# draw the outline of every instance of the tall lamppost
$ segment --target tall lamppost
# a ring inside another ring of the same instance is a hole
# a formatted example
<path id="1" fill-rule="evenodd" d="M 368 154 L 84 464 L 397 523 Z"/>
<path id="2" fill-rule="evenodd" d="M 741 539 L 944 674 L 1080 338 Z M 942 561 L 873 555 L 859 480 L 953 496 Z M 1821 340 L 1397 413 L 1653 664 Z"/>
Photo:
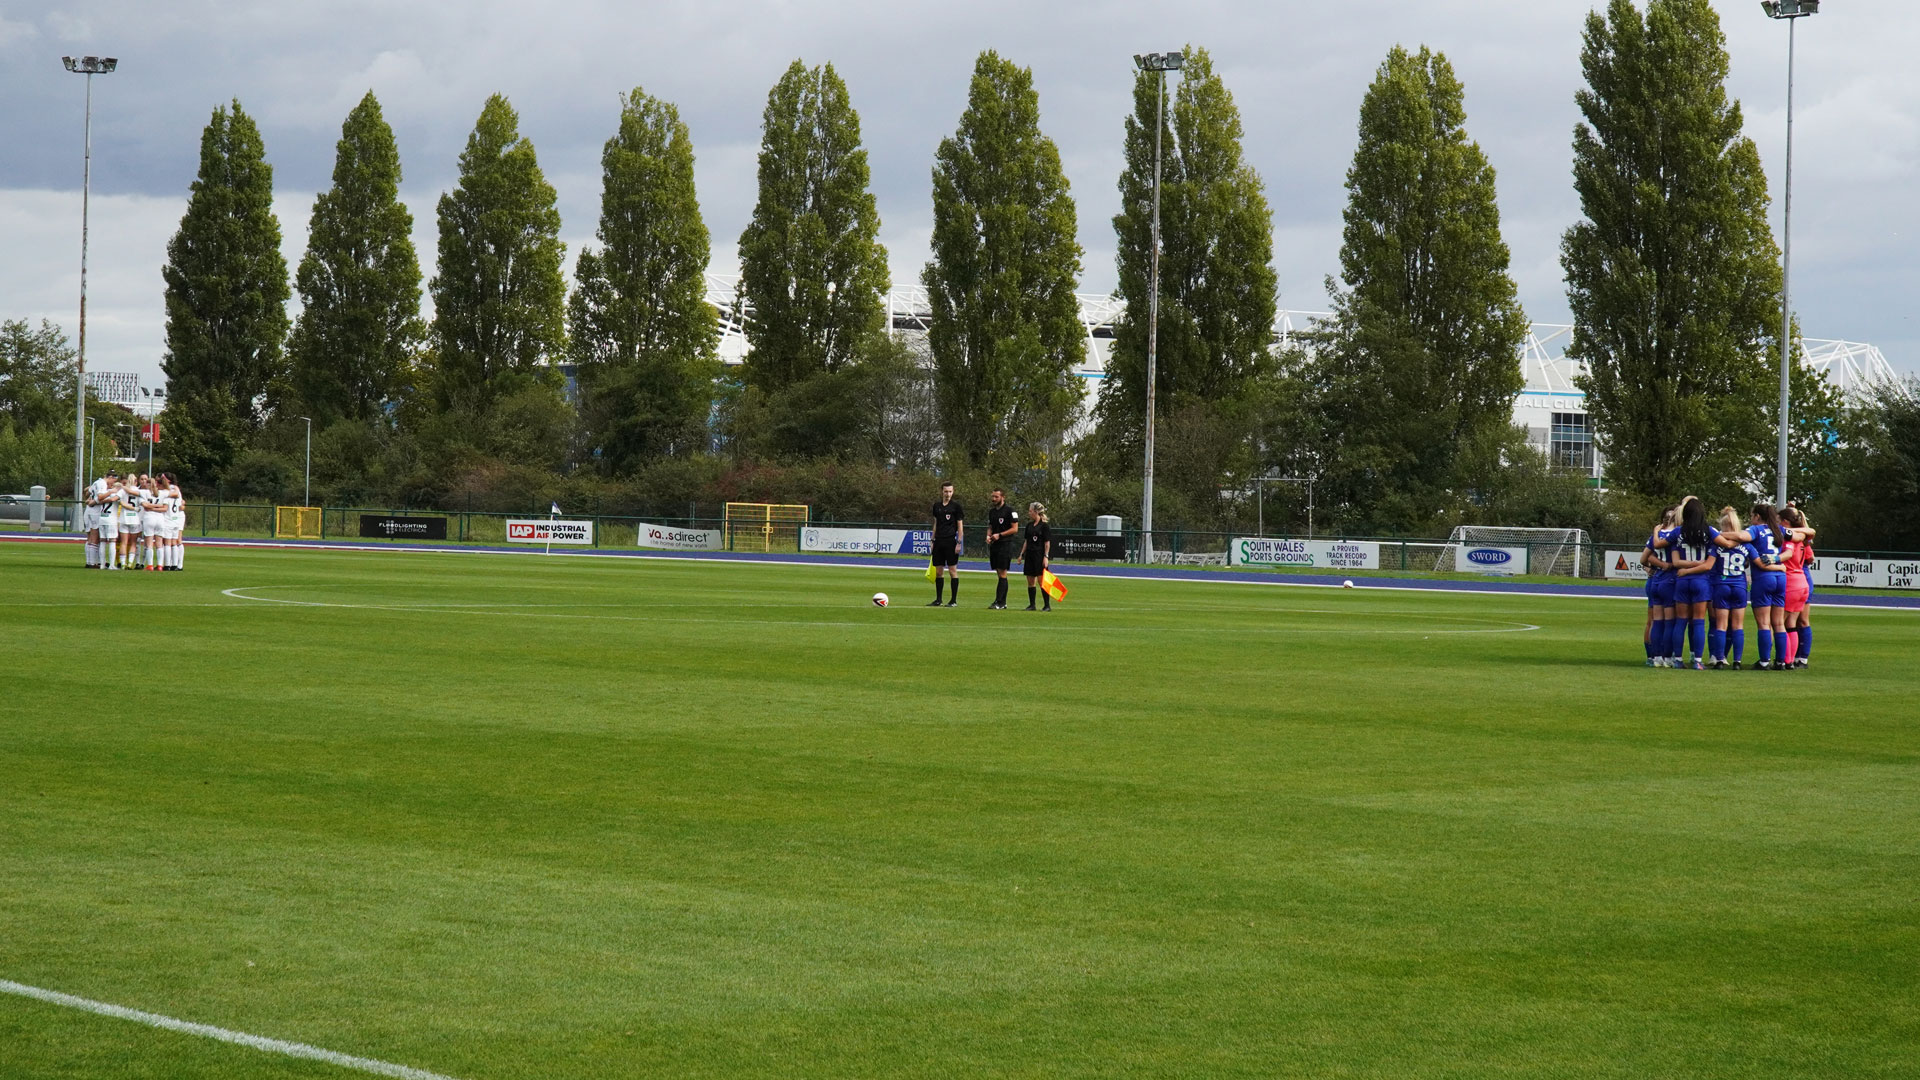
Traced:
<path id="1" fill-rule="evenodd" d="M 1790 379 L 1792 347 L 1790 294 L 1791 276 L 1792 141 L 1792 126 L 1795 26 L 1798 19 L 1818 13 L 1820 0 L 1763 0 L 1762 7 L 1768 17 L 1789 21 L 1789 54 L 1787 88 L 1787 123 L 1783 223 L 1783 277 L 1779 407 L 1778 420 L 1776 505 L 1784 506 L 1788 499 Z"/>
<path id="2" fill-rule="evenodd" d="M 306 422 L 306 440 L 303 499 L 302 506 L 310 506 L 311 502 L 310 495 L 311 431 L 311 419 L 304 416 L 297 417 Z"/>
<path id="3" fill-rule="evenodd" d="M 62 57 L 66 70 L 86 76 L 83 165 L 83 216 L 78 337 L 76 368 L 76 412 L 74 494 L 75 514 L 71 518 L 77 529 L 85 527 L 77 508 L 83 503 L 85 484 L 85 407 L 86 287 L 88 220 L 90 196 L 91 119 L 91 79 L 93 75 L 113 72 L 117 66 L 117 58 L 92 56 L 78 57 Z"/>
<path id="4" fill-rule="evenodd" d="M 1155 449 L 1157 362 L 1157 318 L 1161 253 L 1160 219 L 1162 157 L 1162 134 L 1164 127 L 1165 72 L 1183 68 L 1183 52 L 1136 54 L 1134 58 L 1138 70 L 1155 74 L 1157 84 L 1153 200 L 1151 233 L 1152 245 L 1150 284 L 1145 413 L 1145 438 L 1141 546 L 1142 562 L 1153 562 L 1153 490 Z"/>

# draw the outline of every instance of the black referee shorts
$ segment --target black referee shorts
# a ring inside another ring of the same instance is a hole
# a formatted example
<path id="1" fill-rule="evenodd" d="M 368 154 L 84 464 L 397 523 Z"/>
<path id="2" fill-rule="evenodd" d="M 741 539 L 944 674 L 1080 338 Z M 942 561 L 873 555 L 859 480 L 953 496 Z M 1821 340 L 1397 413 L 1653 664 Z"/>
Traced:
<path id="1" fill-rule="evenodd" d="M 1011 569 L 1016 548 L 1016 544 L 1012 541 L 995 541 L 990 546 L 990 566 L 995 571 L 1007 571 Z"/>
<path id="2" fill-rule="evenodd" d="M 956 566 L 959 560 L 959 546 L 957 538 L 935 538 L 932 549 L 932 561 L 934 565 L 942 567 Z"/>

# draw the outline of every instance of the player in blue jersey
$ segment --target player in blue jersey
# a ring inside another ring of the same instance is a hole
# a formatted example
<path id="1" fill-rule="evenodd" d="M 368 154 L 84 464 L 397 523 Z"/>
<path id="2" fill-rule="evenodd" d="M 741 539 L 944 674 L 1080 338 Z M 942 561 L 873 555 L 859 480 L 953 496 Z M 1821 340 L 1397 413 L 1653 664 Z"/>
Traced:
<path id="1" fill-rule="evenodd" d="M 1755 612 L 1760 660 L 1752 670 L 1786 670 L 1784 543 L 1787 533 L 1775 507 L 1771 503 L 1759 502 L 1752 505 L 1747 528 L 1736 532 L 1723 532 L 1719 542 L 1724 549 L 1739 543 L 1750 545 L 1753 550 L 1751 600 Z M 1777 656 L 1778 667 L 1772 662 Z"/>
<path id="2" fill-rule="evenodd" d="M 1744 654 L 1746 610 L 1749 602 L 1748 569 L 1756 556 L 1751 544 L 1735 542 L 1730 546 L 1715 545 L 1717 553 L 1713 579 L 1712 629 L 1711 638 L 1712 667 L 1717 670 L 1741 670 Z M 1723 536 L 1741 532 L 1738 512 L 1728 505 L 1720 513 L 1719 530 Z"/>
<path id="3" fill-rule="evenodd" d="M 1642 564 L 1649 571 L 1644 590 L 1649 604 L 1645 640 L 1648 667 L 1666 667 L 1668 656 L 1668 628 L 1673 614 L 1674 592 L 1674 572 L 1663 546 L 1656 545 L 1666 531 L 1673 527 L 1678 510 L 1678 506 L 1669 506 L 1663 511 L 1661 519 L 1643 549 Z"/>
<path id="4" fill-rule="evenodd" d="M 1713 588 L 1713 573 L 1719 532 L 1708 524 L 1706 509 L 1699 498 L 1689 495 L 1680 504 L 1679 526 L 1665 542 L 1671 552 L 1669 560 L 1675 571 L 1673 620 L 1679 625 L 1668 630 L 1674 637 L 1672 653 L 1676 666 L 1680 666 L 1682 634 L 1691 653 L 1693 670 L 1704 670 L 1707 652 L 1706 629 Z"/>

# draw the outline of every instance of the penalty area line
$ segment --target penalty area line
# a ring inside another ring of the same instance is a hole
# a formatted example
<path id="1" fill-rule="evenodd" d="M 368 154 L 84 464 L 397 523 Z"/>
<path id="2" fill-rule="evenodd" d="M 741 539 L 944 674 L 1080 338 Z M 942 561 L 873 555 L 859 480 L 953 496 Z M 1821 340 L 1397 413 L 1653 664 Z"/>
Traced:
<path id="1" fill-rule="evenodd" d="M 455 1080 L 441 1074 L 397 1064 L 345 1054 L 305 1044 L 264 1037 L 182 1020 L 0 979 L 0 992 L 108 1017 L 136 1022 L 160 1029 L 198 1036 L 289 1057 L 317 1061 L 370 1074 L 410 1080 Z"/>

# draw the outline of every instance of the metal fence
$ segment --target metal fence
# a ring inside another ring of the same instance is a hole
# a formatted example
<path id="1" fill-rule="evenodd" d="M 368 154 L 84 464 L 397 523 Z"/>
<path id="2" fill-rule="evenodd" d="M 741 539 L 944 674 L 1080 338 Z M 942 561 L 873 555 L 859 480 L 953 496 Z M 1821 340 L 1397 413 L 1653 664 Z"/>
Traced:
<path id="1" fill-rule="evenodd" d="M 928 523 L 822 521 L 780 524 L 769 534 L 760 523 L 729 526 L 724 518 L 693 513 L 684 515 L 562 514 L 562 520 L 594 522 L 592 548 L 640 549 L 638 530 L 643 524 L 720 532 L 724 550 L 798 554 L 801 528 L 924 530 Z M 546 520 L 547 513 L 348 506 L 321 508 L 320 537 L 372 544 L 407 544 L 407 538 L 361 537 L 359 516 L 444 519 L 448 542 L 481 545 L 507 545 L 507 520 Z M 272 505 L 213 501 L 188 504 L 186 535 L 198 537 L 272 538 L 276 508 Z M 1379 573 L 1430 574 L 1460 543 L 1442 538 L 1322 535 L 1314 539 L 1379 544 Z M 1167 529 L 1154 532 L 1154 562 L 1192 566 L 1225 565 L 1230 542 L 1245 533 Z M 1576 577 L 1598 580 L 1606 576 L 1608 551 L 1639 552 L 1643 539 L 1596 541 L 1576 549 Z M 1822 559 L 1920 560 L 1920 553 L 1819 549 Z M 1497 546 L 1528 549 L 1530 566 L 1536 549 L 1563 553 L 1569 545 L 1562 541 L 1503 541 Z M 71 500 L 46 500 L 48 528 L 62 529 Z M 965 547 L 971 556 L 985 556 L 985 526 L 968 526 Z M 1129 528 L 1121 533 L 1126 561 L 1140 562 L 1139 531 Z M 1099 535 L 1094 529 L 1055 527 L 1057 538 L 1087 538 Z M 0 528 L 23 529 L 25 521 L 7 520 L 15 515 L 0 513 Z"/>

